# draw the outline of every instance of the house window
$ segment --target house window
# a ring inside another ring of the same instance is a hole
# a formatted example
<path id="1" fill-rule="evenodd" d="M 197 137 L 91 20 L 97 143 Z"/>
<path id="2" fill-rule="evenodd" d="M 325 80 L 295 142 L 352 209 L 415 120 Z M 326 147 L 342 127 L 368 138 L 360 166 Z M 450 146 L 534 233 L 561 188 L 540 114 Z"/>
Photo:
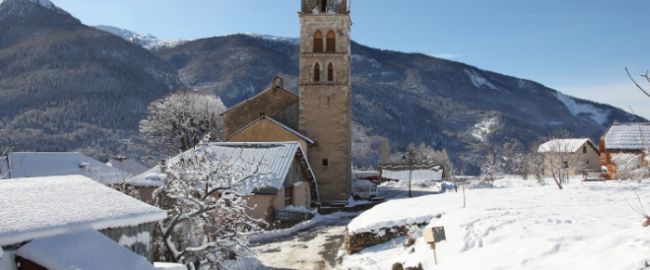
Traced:
<path id="1" fill-rule="evenodd" d="M 313 52 L 316 53 L 322 53 L 323 51 L 323 36 L 321 32 L 319 31 L 318 31 L 314 34 L 313 43 Z"/>
<path id="2" fill-rule="evenodd" d="M 316 63 L 314 67 L 314 82 L 319 82 L 321 79 L 321 71 L 319 63 Z"/>
<path id="3" fill-rule="evenodd" d="M 330 82 L 334 81 L 334 67 L 332 63 L 329 63 L 328 67 L 327 80 Z"/>
<path id="4" fill-rule="evenodd" d="M 285 203 L 285 207 L 293 205 L 293 188 L 292 186 L 290 187 L 286 187 L 285 190 L 284 199 Z"/>
<path id="5" fill-rule="evenodd" d="M 334 31 L 330 31 L 327 33 L 326 40 L 326 50 L 328 53 L 332 53 L 336 52 L 336 35 Z"/>
<path id="6" fill-rule="evenodd" d="M 329 162 L 328 159 L 323 159 L 322 162 L 322 166 L 325 167 L 329 166 Z"/>
<path id="7" fill-rule="evenodd" d="M 587 152 L 587 146 L 583 146 L 583 150 L 582 148 L 583 152 L 583 154 L 586 154 Z"/>
<path id="8" fill-rule="evenodd" d="M 569 168 L 569 164 L 568 161 L 563 161 L 562 163 L 562 167 L 563 169 L 567 169 Z"/>

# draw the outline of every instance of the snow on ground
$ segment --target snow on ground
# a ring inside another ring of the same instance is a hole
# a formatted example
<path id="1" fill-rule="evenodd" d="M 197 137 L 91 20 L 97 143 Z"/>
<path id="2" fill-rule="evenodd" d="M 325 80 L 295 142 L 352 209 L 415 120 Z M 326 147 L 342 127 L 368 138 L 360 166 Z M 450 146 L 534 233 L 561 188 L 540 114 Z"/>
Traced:
<path id="1" fill-rule="evenodd" d="M 363 213 L 353 220 L 348 226 L 348 230 L 350 234 L 357 234 L 376 231 L 383 228 L 391 228 L 395 226 L 408 225 L 426 223 L 437 215 L 436 208 L 427 208 L 430 198 L 426 196 L 409 199 L 401 199 L 389 201 L 378 205 L 370 210 Z"/>
<path id="2" fill-rule="evenodd" d="M 570 111 L 572 115 L 576 116 L 580 116 L 581 114 L 585 114 L 589 115 L 592 120 L 600 125 L 604 125 L 608 120 L 609 115 L 609 111 L 600 109 L 590 104 L 582 103 L 578 103 L 575 99 L 571 97 L 558 92 L 557 97 L 566 107 Z"/>
<path id="3" fill-rule="evenodd" d="M 445 226 L 448 241 L 437 244 L 439 265 L 435 267 L 432 250 L 422 238 L 420 233 L 413 250 L 403 247 L 404 238 L 367 249 L 358 254 L 343 256 L 343 269 L 390 269 L 394 262 L 401 262 L 410 267 L 422 263 L 425 269 L 588 269 L 642 269 L 646 259 L 650 259 L 650 228 L 642 228 L 643 219 L 628 205 L 636 202 L 635 190 L 644 201 L 646 209 L 650 209 L 650 180 L 641 183 L 629 182 L 605 182 L 583 183 L 575 180 L 561 191 L 551 184 L 541 186 L 534 180 L 525 181 L 514 179 L 498 180 L 494 189 L 471 189 L 466 191 L 467 207 L 462 209 L 462 193 L 448 193 L 386 203 L 392 207 L 379 205 L 358 218 L 363 219 L 367 216 L 383 216 L 390 220 L 406 211 L 415 217 L 443 213 L 441 219 L 433 218 L 428 226 Z M 351 222 L 351 230 L 359 230 L 360 226 L 355 226 L 355 220 Z"/>

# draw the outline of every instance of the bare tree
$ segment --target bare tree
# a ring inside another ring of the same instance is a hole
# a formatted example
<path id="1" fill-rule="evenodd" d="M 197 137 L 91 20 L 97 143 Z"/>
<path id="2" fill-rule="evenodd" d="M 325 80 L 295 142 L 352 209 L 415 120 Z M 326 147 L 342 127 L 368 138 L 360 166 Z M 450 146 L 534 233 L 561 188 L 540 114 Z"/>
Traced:
<path id="1" fill-rule="evenodd" d="M 644 206 L 643 202 L 637 192 L 635 191 L 634 193 L 637 199 L 633 202 L 628 201 L 628 205 L 637 213 L 644 219 L 644 221 L 642 225 L 645 227 L 649 227 L 650 225 L 650 216 Z"/>
<path id="2" fill-rule="evenodd" d="M 492 189 L 494 187 L 494 183 L 499 176 L 501 172 L 501 168 L 500 161 L 496 157 L 494 153 L 489 153 L 486 158 L 481 167 L 481 176 L 480 178 L 482 183 L 489 185 Z"/>
<path id="3" fill-rule="evenodd" d="M 585 165 L 580 162 L 580 158 L 575 149 L 575 145 L 567 140 L 561 139 L 554 139 L 542 145 L 539 150 L 543 158 L 544 169 L 546 173 L 550 173 L 559 189 L 563 189 L 563 184 L 568 183 L 570 174 L 577 170 L 583 170 Z"/>
<path id="4" fill-rule="evenodd" d="M 256 179 L 262 176 L 259 171 L 260 164 L 247 164 L 240 160 L 233 161 L 221 159 L 207 148 L 197 148 L 182 154 L 179 161 L 165 168 L 166 174 L 166 184 L 155 192 L 156 206 L 168 211 L 168 218 L 159 223 L 160 236 L 157 242 L 161 256 L 160 260 L 177 262 L 187 265 L 189 269 L 200 269 L 205 270 L 228 269 L 228 262 L 254 257 L 248 247 L 248 240 L 243 232 L 260 229 L 264 222 L 250 217 L 246 212 L 252 210 L 236 187 L 250 179 Z"/>
<path id="5" fill-rule="evenodd" d="M 13 166 L 9 158 L 9 154 L 11 153 L 12 149 L 11 147 L 3 147 L 5 148 L 0 148 L 0 179 L 10 178 L 10 172 Z"/>
<path id="6" fill-rule="evenodd" d="M 157 152 L 162 151 L 168 155 L 174 155 L 187 150 L 197 145 L 207 134 L 211 135 L 210 139 L 214 141 L 222 139 L 223 129 L 223 123 L 220 115 L 226 108 L 217 96 L 196 93 L 194 92 L 176 92 L 167 97 L 153 102 L 148 109 L 148 114 L 146 118 L 140 122 L 140 132 L 152 148 Z"/>
<path id="7" fill-rule="evenodd" d="M 633 77 L 630 72 L 628 68 L 626 67 L 625 69 L 627 74 L 631 81 L 635 84 L 637 88 L 641 91 L 648 97 L 650 97 L 650 92 L 649 92 L 638 83 Z M 647 71 L 646 74 L 641 75 L 649 84 L 650 82 L 650 75 Z"/>

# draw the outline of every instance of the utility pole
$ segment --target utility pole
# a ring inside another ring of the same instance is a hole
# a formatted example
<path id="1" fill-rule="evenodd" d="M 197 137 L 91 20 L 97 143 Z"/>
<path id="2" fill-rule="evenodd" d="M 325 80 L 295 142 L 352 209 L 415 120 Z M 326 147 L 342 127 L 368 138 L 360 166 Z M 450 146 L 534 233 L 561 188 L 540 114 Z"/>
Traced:
<path id="1" fill-rule="evenodd" d="M 407 151 L 405 156 L 403 156 L 403 160 L 408 164 L 409 172 L 409 181 L 408 185 L 409 191 L 409 198 L 412 198 L 412 173 L 413 167 L 415 160 L 415 150 L 412 144 L 407 147 Z"/>

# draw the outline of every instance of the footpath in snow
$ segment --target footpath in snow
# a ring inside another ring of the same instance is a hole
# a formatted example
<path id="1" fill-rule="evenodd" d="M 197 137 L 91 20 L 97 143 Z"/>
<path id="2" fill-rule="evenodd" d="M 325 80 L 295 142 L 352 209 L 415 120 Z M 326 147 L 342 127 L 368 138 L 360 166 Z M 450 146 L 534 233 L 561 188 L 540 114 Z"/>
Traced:
<path id="1" fill-rule="evenodd" d="M 541 186 L 534 181 L 510 179 L 497 181 L 495 189 L 472 189 L 467 191 L 467 207 L 462 209 L 463 199 L 461 193 L 449 193 L 387 202 L 364 213 L 350 223 L 348 230 L 355 232 L 371 231 L 378 228 L 427 219 L 430 226 L 445 226 L 447 241 L 437 244 L 438 266 L 435 265 L 431 248 L 424 242 L 421 231 L 415 233 L 418 237 L 414 246 L 404 247 L 406 238 L 402 238 L 366 249 L 355 255 L 342 255 L 343 262 L 342 269 L 390 269 L 395 262 L 403 263 L 407 267 L 417 266 L 420 262 L 425 269 L 579 269 L 602 270 L 629 269 L 644 269 L 646 259 L 650 259 L 650 227 L 642 227 L 643 218 L 629 206 L 638 204 L 636 193 L 650 211 L 650 182 L 606 182 L 584 183 L 576 181 L 559 191 L 553 184 Z M 434 218 L 441 213 L 441 218 Z"/>

